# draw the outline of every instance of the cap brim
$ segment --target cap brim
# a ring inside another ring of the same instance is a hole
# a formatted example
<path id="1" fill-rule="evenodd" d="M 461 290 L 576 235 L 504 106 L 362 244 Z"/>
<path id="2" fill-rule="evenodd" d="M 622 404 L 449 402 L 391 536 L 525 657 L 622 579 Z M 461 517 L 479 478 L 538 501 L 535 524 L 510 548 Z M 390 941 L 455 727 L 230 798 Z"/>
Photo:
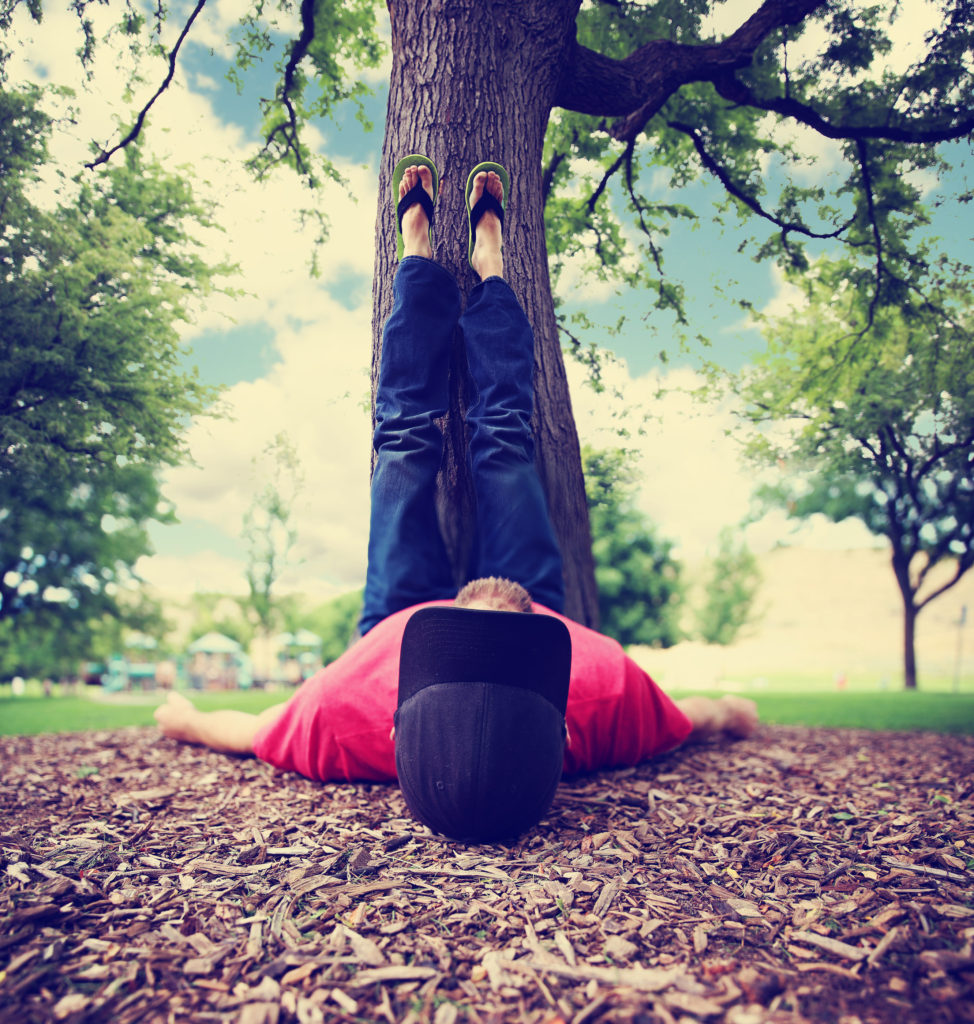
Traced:
<path id="1" fill-rule="evenodd" d="M 423 688 L 440 683 L 475 682 L 497 682 L 531 691 L 545 698 L 564 716 L 567 704 L 571 662 L 571 640 L 566 626 L 555 617 L 530 613 L 491 611 L 444 606 L 435 606 L 417 610 L 407 624 L 402 638 L 398 702 L 400 706 Z"/>

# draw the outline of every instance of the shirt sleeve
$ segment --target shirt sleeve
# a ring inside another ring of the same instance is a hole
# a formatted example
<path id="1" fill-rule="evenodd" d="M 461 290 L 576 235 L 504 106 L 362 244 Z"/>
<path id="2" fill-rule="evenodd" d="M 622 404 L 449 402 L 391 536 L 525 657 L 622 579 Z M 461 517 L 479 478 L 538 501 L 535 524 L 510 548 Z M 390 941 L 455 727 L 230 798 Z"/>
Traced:
<path id="1" fill-rule="evenodd" d="M 344 654 L 303 683 L 277 719 L 258 730 L 253 746 L 256 756 L 282 770 L 293 771 L 318 781 L 395 781 L 394 746 L 390 736 L 396 699 L 401 629 L 393 617 L 375 627 Z"/>
<path id="2" fill-rule="evenodd" d="M 646 672 L 627 656 L 617 642 L 576 623 L 567 622 L 572 640 L 572 673 L 566 717 L 570 742 L 566 748 L 565 774 L 634 765 L 673 749 L 686 739 L 692 727 L 688 718 Z"/>
<path id="3" fill-rule="evenodd" d="M 389 734 L 392 727 L 392 709 L 389 701 L 380 694 L 364 692 L 366 687 L 353 686 L 348 693 L 347 680 L 337 673 L 325 677 L 320 673 L 305 682 L 288 703 L 280 717 L 259 729 L 254 742 L 254 752 L 257 757 L 284 771 L 294 771 L 308 778 L 320 781 L 395 781 L 394 750 Z"/>
<path id="4" fill-rule="evenodd" d="M 379 623 L 337 659 L 303 683 L 289 701 L 278 719 L 262 727 L 254 739 L 255 756 L 285 771 L 293 771 L 318 781 L 396 781 L 394 743 L 390 736 L 397 699 L 400 650 L 403 630 L 415 607 L 400 611 Z"/>

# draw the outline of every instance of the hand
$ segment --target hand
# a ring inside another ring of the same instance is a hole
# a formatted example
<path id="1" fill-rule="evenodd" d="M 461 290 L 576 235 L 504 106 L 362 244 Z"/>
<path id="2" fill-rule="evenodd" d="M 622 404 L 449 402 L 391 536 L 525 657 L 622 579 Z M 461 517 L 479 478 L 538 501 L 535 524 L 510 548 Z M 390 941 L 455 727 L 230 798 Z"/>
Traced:
<path id="1" fill-rule="evenodd" d="M 757 707 L 754 701 L 734 695 L 725 695 L 719 699 L 724 708 L 724 719 L 721 731 L 734 738 L 744 738 L 750 736 L 757 728 L 759 721 Z"/>

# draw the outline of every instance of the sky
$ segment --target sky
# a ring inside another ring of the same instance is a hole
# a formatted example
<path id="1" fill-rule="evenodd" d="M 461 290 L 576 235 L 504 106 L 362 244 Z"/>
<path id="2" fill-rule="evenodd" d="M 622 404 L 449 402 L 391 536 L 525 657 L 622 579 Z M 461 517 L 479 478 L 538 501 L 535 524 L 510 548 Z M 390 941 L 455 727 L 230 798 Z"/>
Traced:
<path id="1" fill-rule="evenodd" d="M 367 538 L 370 434 L 369 383 L 372 261 L 387 65 L 375 72 L 374 131 L 366 134 L 353 119 L 309 126 L 306 139 L 338 165 L 350 187 L 325 184 L 321 198 L 331 220 L 330 238 L 318 253 L 320 277 L 309 274 L 314 231 L 299 220 L 307 195 L 288 171 L 257 184 L 243 166 L 258 142 L 257 96 L 271 88 L 270 69 L 258 70 L 240 96 L 225 79 L 229 34 L 250 0 L 222 0 L 205 8 L 172 83 L 151 114 L 145 141 L 153 155 L 185 168 L 222 229 L 203 238 L 215 260 L 230 258 L 241 270 L 228 284 L 243 294 L 209 296 L 182 334 L 189 362 L 198 366 L 204 381 L 222 386 L 221 417 L 199 417 L 185 435 L 194 462 L 168 472 L 163 485 L 180 524 L 151 528 L 155 554 L 138 562 L 137 572 L 165 593 L 185 594 L 198 590 L 245 593 L 245 549 L 241 536 L 243 514 L 268 475 L 263 451 L 284 431 L 298 453 L 304 482 L 293 507 L 298 540 L 278 588 L 323 600 L 363 584 Z M 721 528 L 737 526 L 749 514 L 758 474 L 741 460 L 732 401 L 703 404 L 689 394 L 700 382 L 693 353 L 660 364 L 658 350 L 673 347 L 673 323 L 645 321 L 639 297 L 619 294 L 575 269 L 572 298 L 606 324 L 630 313 L 630 326 L 613 343 L 615 357 L 604 371 L 610 395 L 593 393 L 579 364 L 567 361 L 573 406 L 581 440 L 596 447 L 627 445 L 641 478 L 637 504 L 683 559 L 694 563 L 713 553 Z M 123 103 L 129 58 L 119 47 L 103 49 L 92 80 L 83 82 L 75 55 L 78 41 L 75 17 L 49 1 L 42 28 L 29 26 L 21 8 L 13 30 L 29 43 L 10 64 L 11 83 L 26 79 L 76 87 L 77 117 L 60 126 L 51 147 L 54 160 L 75 169 L 86 159 L 91 139 L 105 144 L 116 137 L 116 118 L 125 118 L 152 93 L 166 71 L 164 63 L 146 64 L 131 103 Z M 668 267 L 690 287 L 692 328 L 712 338 L 714 357 L 739 367 L 762 342 L 756 329 L 719 292 L 730 275 L 738 276 L 758 308 L 782 313 L 795 298 L 774 268 L 734 255 L 739 237 L 713 229 L 704 210 L 702 228 L 673 236 L 668 247 Z M 795 524 L 772 512 L 748 526 L 742 534 L 756 552 L 781 543 L 846 549 L 876 543 L 859 524 Z M 815 142 L 804 173 L 809 181 L 824 180 L 835 170 L 834 152 Z M 757 0 L 730 0 L 719 16 L 731 27 L 757 6 Z M 683 202 L 709 201 L 700 188 L 678 198 Z M 620 443 L 619 424 L 631 429 Z"/>

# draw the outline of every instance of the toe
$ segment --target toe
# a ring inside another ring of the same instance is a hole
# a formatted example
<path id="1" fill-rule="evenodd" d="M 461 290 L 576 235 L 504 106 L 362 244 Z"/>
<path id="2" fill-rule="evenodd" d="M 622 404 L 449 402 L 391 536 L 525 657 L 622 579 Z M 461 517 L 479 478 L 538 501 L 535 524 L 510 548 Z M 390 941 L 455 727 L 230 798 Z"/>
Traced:
<path id="1" fill-rule="evenodd" d="M 474 177 L 470 197 L 470 207 L 473 208 L 482 196 L 484 191 L 488 176 L 485 172 L 480 172 Z"/>
<path id="2" fill-rule="evenodd" d="M 403 198 L 410 190 L 415 182 L 415 168 L 409 167 L 404 170 L 400 183 L 399 190 L 399 199 Z"/>

